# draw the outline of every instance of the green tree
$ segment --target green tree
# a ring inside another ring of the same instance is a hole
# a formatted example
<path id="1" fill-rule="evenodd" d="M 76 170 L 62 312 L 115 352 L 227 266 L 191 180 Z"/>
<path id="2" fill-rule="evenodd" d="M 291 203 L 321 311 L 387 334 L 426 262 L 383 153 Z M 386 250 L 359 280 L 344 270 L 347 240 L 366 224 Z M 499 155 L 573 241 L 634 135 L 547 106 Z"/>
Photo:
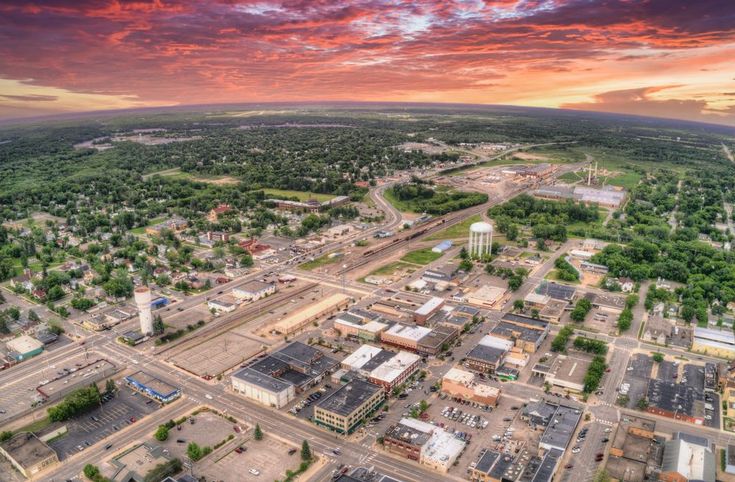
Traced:
<path id="1" fill-rule="evenodd" d="M 256 426 L 254 430 L 254 438 L 257 442 L 258 441 L 262 440 L 264 436 L 261 428 L 259 424 L 256 424 Z"/>
<path id="2" fill-rule="evenodd" d="M 312 453 L 309 445 L 307 439 L 302 442 L 301 452 L 301 456 L 302 460 L 307 461 L 311 460 L 312 458 Z"/>
<path id="3" fill-rule="evenodd" d="M 525 303 L 524 300 L 520 299 L 516 299 L 513 304 L 513 309 L 516 311 L 523 311 L 525 307 Z"/>
<path id="4" fill-rule="evenodd" d="M 187 456 L 193 461 L 199 461 L 202 457 L 202 449 L 198 444 L 194 442 L 190 442 L 187 447 Z"/>
<path id="5" fill-rule="evenodd" d="M 160 425 L 157 429 L 154 435 L 155 439 L 159 441 L 164 441 L 168 439 L 169 433 L 169 428 L 164 425 Z"/>
<path id="6" fill-rule="evenodd" d="M 659 363 L 663 362 L 664 358 L 664 356 L 662 353 L 658 352 L 657 352 L 652 355 L 652 359 L 657 363 Z"/>

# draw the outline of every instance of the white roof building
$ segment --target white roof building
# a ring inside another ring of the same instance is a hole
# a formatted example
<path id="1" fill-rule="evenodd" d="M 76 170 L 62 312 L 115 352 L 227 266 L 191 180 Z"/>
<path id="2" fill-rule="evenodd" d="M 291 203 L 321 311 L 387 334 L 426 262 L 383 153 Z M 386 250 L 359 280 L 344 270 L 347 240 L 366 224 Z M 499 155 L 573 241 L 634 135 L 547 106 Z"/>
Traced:
<path id="1" fill-rule="evenodd" d="M 382 349 L 369 345 L 365 344 L 362 345 L 356 350 L 342 361 L 342 366 L 351 370 L 358 370 L 367 363 L 375 356 L 382 352 Z"/>
<path id="2" fill-rule="evenodd" d="M 415 315 L 428 317 L 439 309 L 444 303 L 444 299 L 437 297 L 433 297 L 425 303 L 415 311 Z"/>
<path id="3" fill-rule="evenodd" d="M 515 345 L 513 341 L 508 339 L 496 337 L 492 335 L 485 335 L 477 344 L 508 351 Z"/>
<path id="4" fill-rule="evenodd" d="M 407 371 L 415 371 L 421 358 L 417 355 L 406 351 L 401 351 L 390 359 L 373 370 L 370 374 L 371 380 L 385 384 L 394 385 L 398 378 L 405 377 Z"/>
<path id="5" fill-rule="evenodd" d="M 420 326 L 414 326 L 395 324 L 385 332 L 385 334 L 418 342 L 422 338 L 431 332 L 431 328 Z"/>

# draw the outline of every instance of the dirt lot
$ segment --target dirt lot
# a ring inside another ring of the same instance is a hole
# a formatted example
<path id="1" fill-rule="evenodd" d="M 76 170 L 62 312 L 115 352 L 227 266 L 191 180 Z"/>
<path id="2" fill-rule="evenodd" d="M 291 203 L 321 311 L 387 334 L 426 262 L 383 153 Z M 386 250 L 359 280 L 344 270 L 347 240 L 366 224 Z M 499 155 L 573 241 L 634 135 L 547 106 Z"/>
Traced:
<path id="1" fill-rule="evenodd" d="M 587 316 L 584 322 L 584 326 L 595 331 L 602 333 L 608 333 L 615 332 L 618 315 L 608 311 L 596 308 L 593 308 Z"/>
<path id="2" fill-rule="evenodd" d="M 279 480 L 284 477 L 286 470 L 296 470 L 301 462 L 298 447 L 292 446 L 265 434 L 264 439 L 260 441 L 250 440 L 242 445 L 245 451 L 239 454 L 232 449 L 226 453 L 208 457 L 197 467 L 197 474 L 211 480 L 230 482 L 243 481 L 261 481 Z M 250 473 L 250 469 L 254 469 L 260 473 L 256 476 Z M 295 453 L 289 455 L 290 449 L 297 449 Z"/>

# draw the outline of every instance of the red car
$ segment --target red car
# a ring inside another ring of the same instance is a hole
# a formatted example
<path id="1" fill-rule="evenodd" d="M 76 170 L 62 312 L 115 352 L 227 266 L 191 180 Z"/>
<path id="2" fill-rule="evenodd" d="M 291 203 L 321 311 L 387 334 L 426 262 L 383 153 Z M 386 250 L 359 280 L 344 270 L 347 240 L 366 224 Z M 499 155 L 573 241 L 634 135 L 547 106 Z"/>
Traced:
<path id="1" fill-rule="evenodd" d="M 233 428 L 236 433 L 240 433 L 241 431 L 240 427 L 236 425 L 234 426 L 233 427 Z"/>
<path id="2" fill-rule="evenodd" d="M 563 468 L 568 469 L 572 469 L 574 467 L 573 464 L 568 464 Z"/>

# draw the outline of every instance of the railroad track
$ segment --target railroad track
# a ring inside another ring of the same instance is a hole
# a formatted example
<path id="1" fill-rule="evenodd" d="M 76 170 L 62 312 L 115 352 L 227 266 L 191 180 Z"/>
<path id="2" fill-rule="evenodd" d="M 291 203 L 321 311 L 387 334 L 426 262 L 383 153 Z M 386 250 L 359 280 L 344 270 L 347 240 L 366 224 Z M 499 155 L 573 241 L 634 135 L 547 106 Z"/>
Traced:
<path id="1" fill-rule="evenodd" d="M 188 349 L 194 346 L 208 341 L 223 333 L 239 326 L 249 321 L 273 307 L 281 304 L 285 301 L 301 295 L 317 286 L 317 283 L 310 283 L 294 291 L 280 292 L 250 305 L 242 311 L 236 311 L 219 320 L 219 323 L 206 325 L 201 329 L 196 330 L 178 342 L 165 345 L 155 352 L 155 356 L 177 348 L 181 351 Z"/>

